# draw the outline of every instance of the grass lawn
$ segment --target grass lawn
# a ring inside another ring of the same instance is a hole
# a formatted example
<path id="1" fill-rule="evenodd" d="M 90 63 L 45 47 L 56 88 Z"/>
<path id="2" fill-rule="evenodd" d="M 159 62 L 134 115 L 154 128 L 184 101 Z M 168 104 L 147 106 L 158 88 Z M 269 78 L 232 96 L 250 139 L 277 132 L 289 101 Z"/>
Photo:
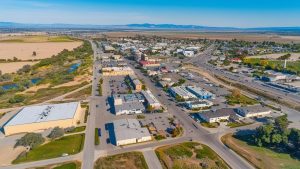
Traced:
<path id="1" fill-rule="evenodd" d="M 215 123 L 202 122 L 200 123 L 203 127 L 212 128 L 216 128 L 220 125 L 219 124 L 215 122 Z"/>
<path id="2" fill-rule="evenodd" d="M 247 160 L 251 163 L 257 168 L 276 169 L 298 169 L 300 165 L 300 161 L 292 158 L 290 155 L 283 153 L 278 153 L 267 148 L 260 147 L 249 145 L 245 142 L 240 140 L 233 137 L 232 138 L 232 134 L 229 134 L 222 137 L 222 142 Z"/>
<path id="3" fill-rule="evenodd" d="M 94 141 L 95 145 L 99 145 L 100 143 L 98 131 L 98 128 L 95 128 L 95 140 Z"/>
<path id="4" fill-rule="evenodd" d="M 73 131 L 65 133 L 67 134 L 80 132 L 85 131 L 86 127 L 87 126 L 79 126 L 81 127 L 76 127 Z"/>
<path id="5" fill-rule="evenodd" d="M 78 169 L 79 167 L 76 163 L 72 162 L 70 163 L 63 164 L 53 168 L 54 169 Z"/>
<path id="6" fill-rule="evenodd" d="M 244 126 L 249 125 L 254 123 L 249 123 L 239 122 L 241 123 L 235 122 L 229 122 L 227 125 L 228 127 L 233 128 Z"/>
<path id="7" fill-rule="evenodd" d="M 226 95 L 227 103 L 230 105 L 240 104 L 243 105 L 253 105 L 258 103 L 259 102 L 255 100 L 244 95 L 240 95 L 239 97 L 235 97 L 231 95 L 227 96 Z"/>
<path id="8" fill-rule="evenodd" d="M 187 142 L 183 143 L 161 147 L 155 150 L 156 153 L 164 169 L 182 169 L 180 168 L 188 169 L 198 169 L 205 168 L 200 166 L 206 166 L 206 168 L 220 168 L 224 169 L 229 168 L 225 162 L 210 148 L 207 146 L 199 143 L 193 142 Z"/>
<path id="9" fill-rule="evenodd" d="M 95 163 L 94 169 L 148 169 L 148 167 L 143 155 L 141 152 L 129 152 L 127 153 L 119 154 L 111 156 L 99 158 Z"/>
<path id="10" fill-rule="evenodd" d="M 84 140 L 85 136 L 84 134 L 79 134 L 75 135 L 72 135 L 63 137 L 45 144 L 38 147 L 28 152 L 26 156 L 23 156 L 18 158 L 13 161 L 13 165 L 18 163 L 34 161 L 59 157 L 61 157 L 63 153 L 67 153 L 70 155 L 78 153 L 83 149 Z"/>

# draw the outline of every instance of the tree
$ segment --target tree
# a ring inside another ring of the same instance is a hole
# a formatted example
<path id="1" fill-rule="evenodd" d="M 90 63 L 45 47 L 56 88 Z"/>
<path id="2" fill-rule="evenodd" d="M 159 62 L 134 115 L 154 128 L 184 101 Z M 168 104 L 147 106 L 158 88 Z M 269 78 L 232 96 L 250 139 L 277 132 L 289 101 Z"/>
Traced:
<path id="1" fill-rule="evenodd" d="M 19 103 L 24 101 L 25 100 L 25 96 L 23 95 L 17 94 L 15 95 L 11 98 L 10 98 L 8 102 L 13 104 L 14 103 Z"/>
<path id="2" fill-rule="evenodd" d="M 280 144 L 282 141 L 282 135 L 280 134 L 273 134 L 272 137 L 272 143 L 275 144 Z"/>
<path id="3" fill-rule="evenodd" d="M 286 131 L 289 124 L 286 113 L 285 115 L 277 117 L 275 120 L 275 123 L 274 123 L 276 130 L 277 130 L 281 133 L 284 133 Z"/>
<path id="4" fill-rule="evenodd" d="M 53 139 L 55 139 L 63 136 L 64 134 L 64 129 L 63 128 L 55 127 L 47 137 Z"/>
<path id="5" fill-rule="evenodd" d="M 267 125 L 261 126 L 256 129 L 256 137 L 255 142 L 259 145 L 257 146 L 267 145 L 271 143 L 271 136 L 274 128 L 273 124 L 269 124 Z"/>
<path id="6" fill-rule="evenodd" d="M 18 139 L 15 145 L 15 147 L 22 146 L 26 147 L 29 146 L 31 150 L 32 149 L 42 144 L 43 142 L 44 144 L 45 139 L 43 138 L 41 134 L 33 133 L 27 133 L 27 134 L 22 137 L 23 138 Z"/>

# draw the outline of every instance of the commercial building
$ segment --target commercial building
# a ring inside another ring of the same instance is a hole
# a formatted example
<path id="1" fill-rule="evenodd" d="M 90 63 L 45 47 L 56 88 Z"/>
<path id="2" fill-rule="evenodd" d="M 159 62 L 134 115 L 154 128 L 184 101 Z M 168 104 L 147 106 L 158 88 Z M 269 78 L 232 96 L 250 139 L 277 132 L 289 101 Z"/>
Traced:
<path id="1" fill-rule="evenodd" d="M 223 109 L 219 109 L 215 111 L 205 111 L 207 112 L 198 113 L 198 114 L 202 120 L 203 120 L 210 123 L 219 122 L 223 120 L 229 120 L 231 116 L 236 116 L 236 114 L 234 110 L 235 109 L 227 108 L 221 108 Z"/>
<path id="2" fill-rule="evenodd" d="M 160 63 L 153 61 L 146 61 L 142 60 L 139 62 L 142 67 L 159 67 L 160 65 Z"/>
<path id="3" fill-rule="evenodd" d="M 198 100 L 194 101 L 187 101 L 185 102 L 185 106 L 189 109 L 198 109 L 211 107 L 213 104 L 213 103 L 207 100 Z"/>
<path id="4" fill-rule="evenodd" d="M 269 71 L 265 71 L 265 75 L 262 76 L 262 80 L 265 81 L 273 81 L 286 80 L 288 76 L 287 74 L 282 74 L 284 73 L 274 71 L 272 70 L 267 70 Z"/>
<path id="5" fill-rule="evenodd" d="M 136 92 L 140 92 L 142 89 L 142 84 L 140 80 L 133 74 L 128 76 L 131 83 L 133 85 L 134 89 Z"/>
<path id="6" fill-rule="evenodd" d="M 155 109 L 159 109 L 161 108 L 161 104 L 160 103 L 157 99 L 152 93 L 150 90 L 145 90 L 147 91 L 141 91 L 141 92 L 145 98 L 147 105 L 148 105 Z"/>
<path id="7" fill-rule="evenodd" d="M 260 105 L 252 105 L 254 106 L 241 107 L 236 109 L 236 112 L 240 115 L 244 117 L 252 117 L 265 116 L 270 114 L 271 112 L 271 111 L 268 107 Z"/>
<path id="8" fill-rule="evenodd" d="M 129 67 L 104 67 L 106 68 L 102 68 L 102 72 L 103 76 L 123 76 L 130 75 L 134 74 L 134 71 Z"/>
<path id="9" fill-rule="evenodd" d="M 185 50 L 184 52 L 183 50 L 183 55 L 187 57 L 193 57 L 194 55 L 194 51 L 189 51 Z"/>
<path id="10" fill-rule="evenodd" d="M 145 112 L 145 108 L 143 104 L 143 103 L 145 100 L 143 96 L 140 94 L 137 93 L 133 94 L 122 94 L 114 95 L 113 97 L 114 107 L 114 111 L 116 115 L 131 114 L 139 114 Z"/>
<path id="11" fill-rule="evenodd" d="M 185 100 L 193 98 L 196 98 L 196 96 L 191 93 L 183 86 L 178 86 L 176 87 L 171 87 L 170 90 L 171 94 L 175 97 L 179 96 L 181 98 Z"/>
<path id="12" fill-rule="evenodd" d="M 57 126 L 63 128 L 75 126 L 80 122 L 82 115 L 81 107 L 79 102 L 73 102 L 71 103 L 55 104 L 47 105 L 29 106 L 22 109 L 6 123 L 4 127 L 4 131 L 5 135 L 10 135 L 19 133 L 32 132 L 36 132 L 56 127 Z"/>
<path id="13" fill-rule="evenodd" d="M 119 119 L 121 120 L 117 120 L 113 121 L 114 130 L 115 138 L 115 144 L 118 146 L 130 144 L 138 143 L 152 140 L 151 134 L 149 132 L 147 128 L 142 128 L 138 120 L 134 119 Z"/>
<path id="14" fill-rule="evenodd" d="M 191 86 L 187 86 L 186 89 L 190 92 L 196 96 L 200 99 L 212 99 L 214 96 L 212 93 L 205 90 L 199 87 Z"/>

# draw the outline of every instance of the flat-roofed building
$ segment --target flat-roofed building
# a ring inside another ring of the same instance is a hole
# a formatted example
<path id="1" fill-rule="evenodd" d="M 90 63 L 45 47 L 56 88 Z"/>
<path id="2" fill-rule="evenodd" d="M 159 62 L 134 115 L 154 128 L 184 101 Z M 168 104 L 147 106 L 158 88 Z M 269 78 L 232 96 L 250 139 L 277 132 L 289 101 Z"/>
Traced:
<path id="1" fill-rule="evenodd" d="M 161 104 L 160 103 L 157 99 L 152 93 L 150 90 L 145 90 L 147 91 L 141 91 L 141 92 L 145 98 L 145 99 L 147 103 L 147 105 L 148 105 L 155 109 L 159 109 L 161 108 Z"/>
<path id="2" fill-rule="evenodd" d="M 142 84 L 140 80 L 139 80 L 135 74 L 130 75 L 128 76 L 132 85 L 133 85 L 134 89 L 136 92 L 140 92 L 142 89 Z"/>
<path id="3" fill-rule="evenodd" d="M 117 120 L 113 121 L 114 130 L 116 145 L 118 146 L 130 144 L 138 143 L 152 140 L 151 134 L 149 132 L 147 128 L 142 128 L 138 120 L 134 119 L 119 119 L 121 120 Z"/>
<path id="4" fill-rule="evenodd" d="M 188 109 L 198 109 L 211 107 L 213 104 L 211 101 L 205 100 L 196 100 L 194 101 L 186 101 L 185 104 Z"/>
<path id="5" fill-rule="evenodd" d="M 244 117 L 252 117 L 265 116 L 270 114 L 271 113 L 271 109 L 265 106 L 259 105 L 255 105 L 251 106 L 248 106 L 244 107 L 236 108 L 236 112 L 240 115 Z"/>
<path id="6" fill-rule="evenodd" d="M 193 86 L 187 86 L 186 89 L 190 92 L 196 96 L 200 99 L 212 99 L 214 96 L 211 92 L 207 91 L 202 88 Z"/>
<path id="7" fill-rule="evenodd" d="M 205 121 L 210 123 L 219 122 L 223 120 L 229 120 L 231 116 L 236 116 L 236 114 L 234 110 L 235 109 L 229 108 L 221 108 L 223 109 L 219 109 L 215 111 L 207 111 L 200 113 L 197 114 L 201 117 L 199 118 L 203 119 Z"/>
<path id="8" fill-rule="evenodd" d="M 185 100 L 193 98 L 196 98 L 196 96 L 190 92 L 183 86 L 178 86 L 176 87 L 171 87 L 170 90 L 171 94 L 175 97 L 179 96 L 181 98 Z"/>
<path id="9" fill-rule="evenodd" d="M 130 75 L 134 74 L 134 71 L 129 67 L 104 67 L 106 68 L 102 68 L 102 72 L 103 76 L 123 76 Z"/>
<path id="10" fill-rule="evenodd" d="M 63 128 L 75 126 L 80 122 L 82 115 L 81 106 L 79 102 L 71 102 L 73 103 L 51 104 L 47 105 L 29 106 L 22 109 L 5 124 L 4 129 L 5 135 L 10 135 L 20 133 L 32 132 L 36 132 L 56 127 L 57 126 Z"/>
<path id="11" fill-rule="evenodd" d="M 143 104 L 144 100 L 145 101 L 144 97 L 140 94 L 139 93 L 135 93 L 133 94 L 121 94 L 115 95 L 113 96 L 114 106 L 114 111 L 116 115 L 133 114 L 139 114 L 145 112 L 145 108 Z"/>

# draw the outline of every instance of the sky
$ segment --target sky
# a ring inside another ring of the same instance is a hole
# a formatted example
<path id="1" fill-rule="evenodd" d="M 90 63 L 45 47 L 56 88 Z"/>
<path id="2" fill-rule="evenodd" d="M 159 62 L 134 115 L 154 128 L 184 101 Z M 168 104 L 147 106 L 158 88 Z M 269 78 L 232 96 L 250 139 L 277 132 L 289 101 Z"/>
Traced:
<path id="1" fill-rule="evenodd" d="M 38 23 L 45 24 L 57 23 L 76 24 L 118 25 L 137 23 L 148 23 L 161 24 L 166 23 L 170 24 L 195 25 L 225 27 L 277 27 L 300 26 L 300 0 L 0 0 L 0 22 Z"/>

